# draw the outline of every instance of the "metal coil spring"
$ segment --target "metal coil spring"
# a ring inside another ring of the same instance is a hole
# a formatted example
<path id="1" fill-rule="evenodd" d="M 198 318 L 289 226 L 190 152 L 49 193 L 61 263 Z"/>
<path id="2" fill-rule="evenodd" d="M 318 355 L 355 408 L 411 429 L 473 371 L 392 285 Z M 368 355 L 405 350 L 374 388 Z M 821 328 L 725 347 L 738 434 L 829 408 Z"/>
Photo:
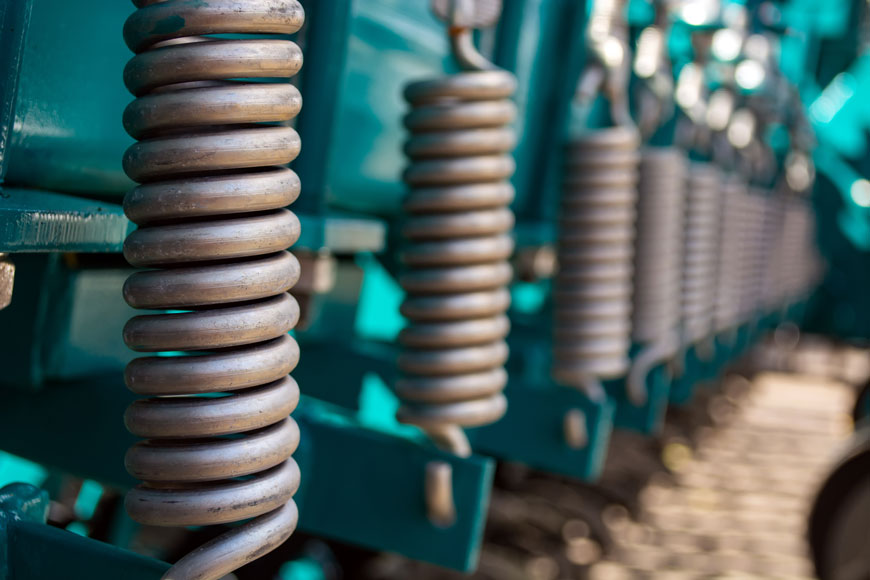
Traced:
<path id="1" fill-rule="evenodd" d="M 634 284 L 632 330 L 633 338 L 639 342 L 655 342 L 676 332 L 680 318 L 680 299 L 683 207 L 687 166 L 684 153 L 677 149 L 647 149 L 642 152 L 639 169 L 636 238 L 634 264 Z"/>
<path id="2" fill-rule="evenodd" d="M 765 261 L 763 241 L 765 199 L 762 192 L 755 188 L 751 188 L 743 197 L 743 203 L 742 216 L 743 230 L 742 234 L 743 244 L 741 278 L 740 321 L 745 322 L 751 321 L 761 306 Z"/>
<path id="3" fill-rule="evenodd" d="M 737 327 L 739 319 L 740 297 L 740 257 L 742 238 L 741 200 L 745 193 L 746 185 L 737 177 L 728 178 L 722 185 L 719 194 L 719 210 L 720 222 L 716 280 L 716 294 L 714 314 L 714 329 L 718 333 Z"/>
<path id="4" fill-rule="evenodd" d="M 510 99 L 516 87 L 514 76 L 502 70 L 464 72 L 441 79 L 413 83 L 404 93 L 413 110 L 404 119 L 411 136 L 404 150 L 412 162 L 403 176 L 410 189 L 403 206 L 406 217 L 401 233 L 409 243 L 400 256 L 406 269 L 399 282 L 407 294 L 400 310 L 410 323 L 400 334 L 399 378 L 395 390 L 403 403 L 397 415 L 400 421 L 421 426 L 441 445 L 463 455 L 471 452 L 459 428 L 491 423 L 505 414 L 506 401 L 502 393 L 508 378 L 503 366 L 509 353 L 505 340 L 510 327 L 506 313 L 511 299 L 507 287 L 513 275 L 508 259 L 514 249 L 510 233 L 515 219 L 509 207 L 515 192 L 508 181 L 515 167 L 511 154 L 515 144 L 515 134 L 509 126 L 517 113 Z"/>
<path id="5" fill-rule="evenodd" d="M 682 226 L 687 167 L 686 154 L 675 148 L 646 148 L 640 154 L 632 309 L 632 338 L 646 346 L 634 359 L 627 383 L 628 393 L 635 405 L 646 401 L 645 377 L 654 366 L 671 358 L 679 349 L 680 295 L 682 260 Z"/>
<path id="6" fill-rule="evenodd" d="M 783 303 L 782 280 L 782 247 L 781 240 L 784 210 L 782 197 L 778 195 L 771 195 L 765 201 L 763 240 L 762 244 L 765 252 L 765 264 L 763 274 L 761 305 L 765 311 L 770 311 L 775 309 Z"/>
<path id="7" fill-rule="evenodd" d="M 300 139 L 292 127 L 281 125 L 293 119 L 302 107 L 300 93 L 287 82 L 238 81 L 233 79 L 288 79 L 298 72 L 303 61 L 299 47 L 283 37 L 227 39 L 214 34 L 281 35 L 296 33 L 303 24 L 304 12 L 296 0 L 139 0 L 124 29 L 126 43 L 136 53 L 124 71 L 125 84 L 136 97 L 124 113 L 125 128 L 137 141 L 124 156 L 124 170 L 139 185 L 124 197 L 125 213 L 140 227 L 127 238 L 123 254 L 132 265 L 149 269 L 129 276 L 123 296 L 133 308 L 176 312 L 133 317 L 124 328 L 124 342 L 135 351 L 159 354 L 136 359 L 127 366 L 125 380 L 131 391 L 149 398 L 133 402 L 124 419 L 131 433 L 146 439 L 128 450 L 127 471 L 145 482 L 128 493 L 125 504 L 132 519 L 152 526 L 212 525 L 254 519 L 223 534 L 180 560 L 163 577 L 174 579 L 217 579 L 279 546 L 291 535 L 297 523 L 297 509 L 292 499 L 301 479 L 292 455 L 299 441 L 299 429 L 290 416 L 298 401 L 299 389 L 289 374 L 300 356 L 296 342 L 287 334 L 299 319 L 299 307 L 288 293 L 301 274 L 298 261 L 285 250 L 299 238 L 300 222 L 286 207 L 296 199 L 301 188 L 297 176 L 285 167 L 300 151 Z"/>
<path id="8" fill-rule="evenodd" d="M 683 322 L 683 338 L 685 343 L 693 343 L 708 337 L 713 328 L 716 288 L 716 263 L 718 251 L 719 208 L 718 197 L 720 174 L 713 165 L 696 163 L 690 167 L 685 208 L 682 287 L 681 294 L 681 315 Z"/>
<path id="9" fill-rule="evenodd" d="M 782 234 L 783 258 L 782 287 L 783 301 L 792 302 L 806 295 L 819 278 L 821 271 L 820 262 L 814 242 L 815 238 L 814 219 L 812 211 L 804 199 L 792 199 L 787 202 L 784 212 Z"/>
<path id="10" fill-rule="evenodd" d="M 590 132 L 568 144 L 566 152 L 566 166 L 561 201 L 558 244 L 559 269 L 555 279 L 554 300 L 553 379 L 560 383 L 593 392 L 598 380 L 623 376 L 628 369 L 631 337 L 632 284 L 639 153 L 639 139 L 635 130 L 626 126 Z"/>

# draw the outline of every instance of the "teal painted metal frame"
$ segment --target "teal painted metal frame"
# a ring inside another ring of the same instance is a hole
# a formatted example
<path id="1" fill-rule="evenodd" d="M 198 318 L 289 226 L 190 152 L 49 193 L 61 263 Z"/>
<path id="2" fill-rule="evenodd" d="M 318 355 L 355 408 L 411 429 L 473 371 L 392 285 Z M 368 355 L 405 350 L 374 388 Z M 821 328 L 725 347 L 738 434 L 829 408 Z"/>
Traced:
<path id="1" fill-rule="evenodd" d="M 459 458 L 416 439 L 372 430 L 359 424 L 351 412 L 304 396 L 294 416 L 301 430 L 301 445 L 294 456 L 303 474 L 303 483 L 295 498 L 300 508 L 300 530 L 378 550 L 390 551 L 466 572 L 475 569 L 494 469 L 493 461 L 480 457 Z M 122 420 L 124 410 L 135 397 L 124 388 L 120 374 L 92 380 L 47 386 L 42 392 L 6 391 L 0 413 L 0 449 L 70 473 L 126 489 L 137 483 L 123 468 L 123 457 L 128 447 L 137 440 L 125 430 Z M 424 490 L 426 467 L 432 461 L 444 461 L 452 467 L 457 521 L 449 527 L 440 527 L 427 520 Z M 57 444 L 75 434 L 76 449 Z M 83 401 L 100 402 L 83 406 Z"/>

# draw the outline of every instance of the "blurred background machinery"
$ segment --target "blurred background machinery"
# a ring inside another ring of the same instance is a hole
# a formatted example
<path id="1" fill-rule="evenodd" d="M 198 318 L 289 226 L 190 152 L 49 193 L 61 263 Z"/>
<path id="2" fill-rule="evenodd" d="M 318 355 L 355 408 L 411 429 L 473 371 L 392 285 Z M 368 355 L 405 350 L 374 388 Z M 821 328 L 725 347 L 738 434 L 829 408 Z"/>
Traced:
<path id="1" fill-rule="evenodd" d="M 821 471 L 847 398 L 856 433 L 824 482 L 804 481 L 809 545 L 816 574 L 825 579 L 870 576 L 867 370 L 811 369 L 803 361 L 821 348 L 806 332 L 840 345 L 825 361 L 861 360 L 870 329 L 863 279 L 870 254 L 870 156 L 867 151 L 868 5 L 861 0 L 510 0 L 133 0 L 95 0 L 86 11 L 63 0 L 6 0 L 0 17 L 0 486 L 0 580 L 48 578 L 444 578 L 478 569 L 480 578 L 645 577 L 682 564 L 663 560 L 638 539 L 656 501 L 689 502 L 673 491 L 716 478 L 711 431 L 734 443 L 740 482 L 791 460 L 787 431 L 805 425 L 823 444 L 807 449 Z M 754 391 L 748 379 L 762 368 L 824 374 L 850 386 L 787 386 L 763 375 Z M 771 578 L 784 572 L 775 563 L 741 571 Z M 704 574 L 730 570 L 704 558 Z M 675 536 L 660 526 L 659 546 Z"/>

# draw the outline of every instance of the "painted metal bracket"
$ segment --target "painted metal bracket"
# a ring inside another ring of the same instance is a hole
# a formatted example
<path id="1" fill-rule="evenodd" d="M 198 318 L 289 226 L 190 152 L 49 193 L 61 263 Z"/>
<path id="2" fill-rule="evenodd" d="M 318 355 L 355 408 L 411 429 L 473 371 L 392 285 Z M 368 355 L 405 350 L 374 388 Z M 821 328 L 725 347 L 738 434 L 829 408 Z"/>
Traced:
<path id="1" fill-rule="evenodd" d="M 0 190 L 0 252 L 90 252 L 121 253 L 125 237 L 134 227 L 123 214 L 121 205 L 45 191 L 6 187 Z M 302 235 L 293 248 L 316 250 L 326 248 L 336 254 L 380 251 L 385 245 L 386 229 L 381 221 L 369 218 L 360 218 L 342 214 L 319 216 L 302 214 L 298 216 L 302 225 Z"/>
<path id="2" fill-rule="evenodd" d="M 667 364 L 659 364 L 648 373 L 645 380 L 647 396 L 646 402 L 640 405 L 635 405 L 628 397 L 624 378 L 604 383 L 605 389 L 615 405 L 614 422 L 614 428 L 639 432 L 645 434 L 656 434 L 660 432 L 663 426 L 668 404 L 672 381 L 670 371 Z"/>
<path id="3" fill-rule="evenodd" d="M 475 450 L 505 460 L 519 462 L 541 470 L 586 480 L 594 480 L 600 475 L 609 442 L 614 408 L 611 400 L 592 401 L 584 394 L 574 389 L 559 386 L 545 380 L 539 383 L 511 380 L 505 392 L 509 401 L 507 413 L 502 419 L 491 425 L 469 430 L 469 438 Z"/>
<path id="4" fill-rule="evenodd" d="M 169 568 L 168 564 L 77 535 L 67 531 L 46 525 L 49 502 L 48 493 L 28 484 L 14 483 L 0 489 L 0 580 L 42 580 L 46 578 L 63 578 L 69 580 L 91 580 L 95 578 L 123 578 L 127 580 L 156 580 Z"/>

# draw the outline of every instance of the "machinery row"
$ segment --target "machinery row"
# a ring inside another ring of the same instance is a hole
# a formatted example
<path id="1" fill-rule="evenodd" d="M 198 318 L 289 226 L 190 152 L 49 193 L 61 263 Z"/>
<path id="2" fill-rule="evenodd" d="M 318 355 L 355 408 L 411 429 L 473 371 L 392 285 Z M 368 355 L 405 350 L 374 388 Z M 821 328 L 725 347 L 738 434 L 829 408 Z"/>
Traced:
<path id="1" fill-rule="evenodd" d="M 870 207 L 870 186 L 826 132 L 846 107 L 827 74 L 851 59 L 822 67 L 822 46 L 853 33 L 860 2 L 766 2 L 576 0 L 328 0 L 95 0 L 87 11 L 62 0 L 14 0 L 0 4 L 0 380 L 0 445 L 21 481 L 0 490 L 0 580 L 47 578 L 214 579 L 225 577 L 301 579 L 286 540 L 295 531 L 466 571 L 475 569 L 496 460 L 587 481 L 599 476 L 613 429 L 658 434 L 668 407 L 687 404 L 770 329 L 806 321 L 808 304 L 823 323 L 831 287 L 852 289 L 822 266 L 849 230 L 843 219 L 823 219 L 832 198 Z M 81 486 L 62 501 L 71 477 Z M 97 498 L 81 513 L 87 489 Z"/>

